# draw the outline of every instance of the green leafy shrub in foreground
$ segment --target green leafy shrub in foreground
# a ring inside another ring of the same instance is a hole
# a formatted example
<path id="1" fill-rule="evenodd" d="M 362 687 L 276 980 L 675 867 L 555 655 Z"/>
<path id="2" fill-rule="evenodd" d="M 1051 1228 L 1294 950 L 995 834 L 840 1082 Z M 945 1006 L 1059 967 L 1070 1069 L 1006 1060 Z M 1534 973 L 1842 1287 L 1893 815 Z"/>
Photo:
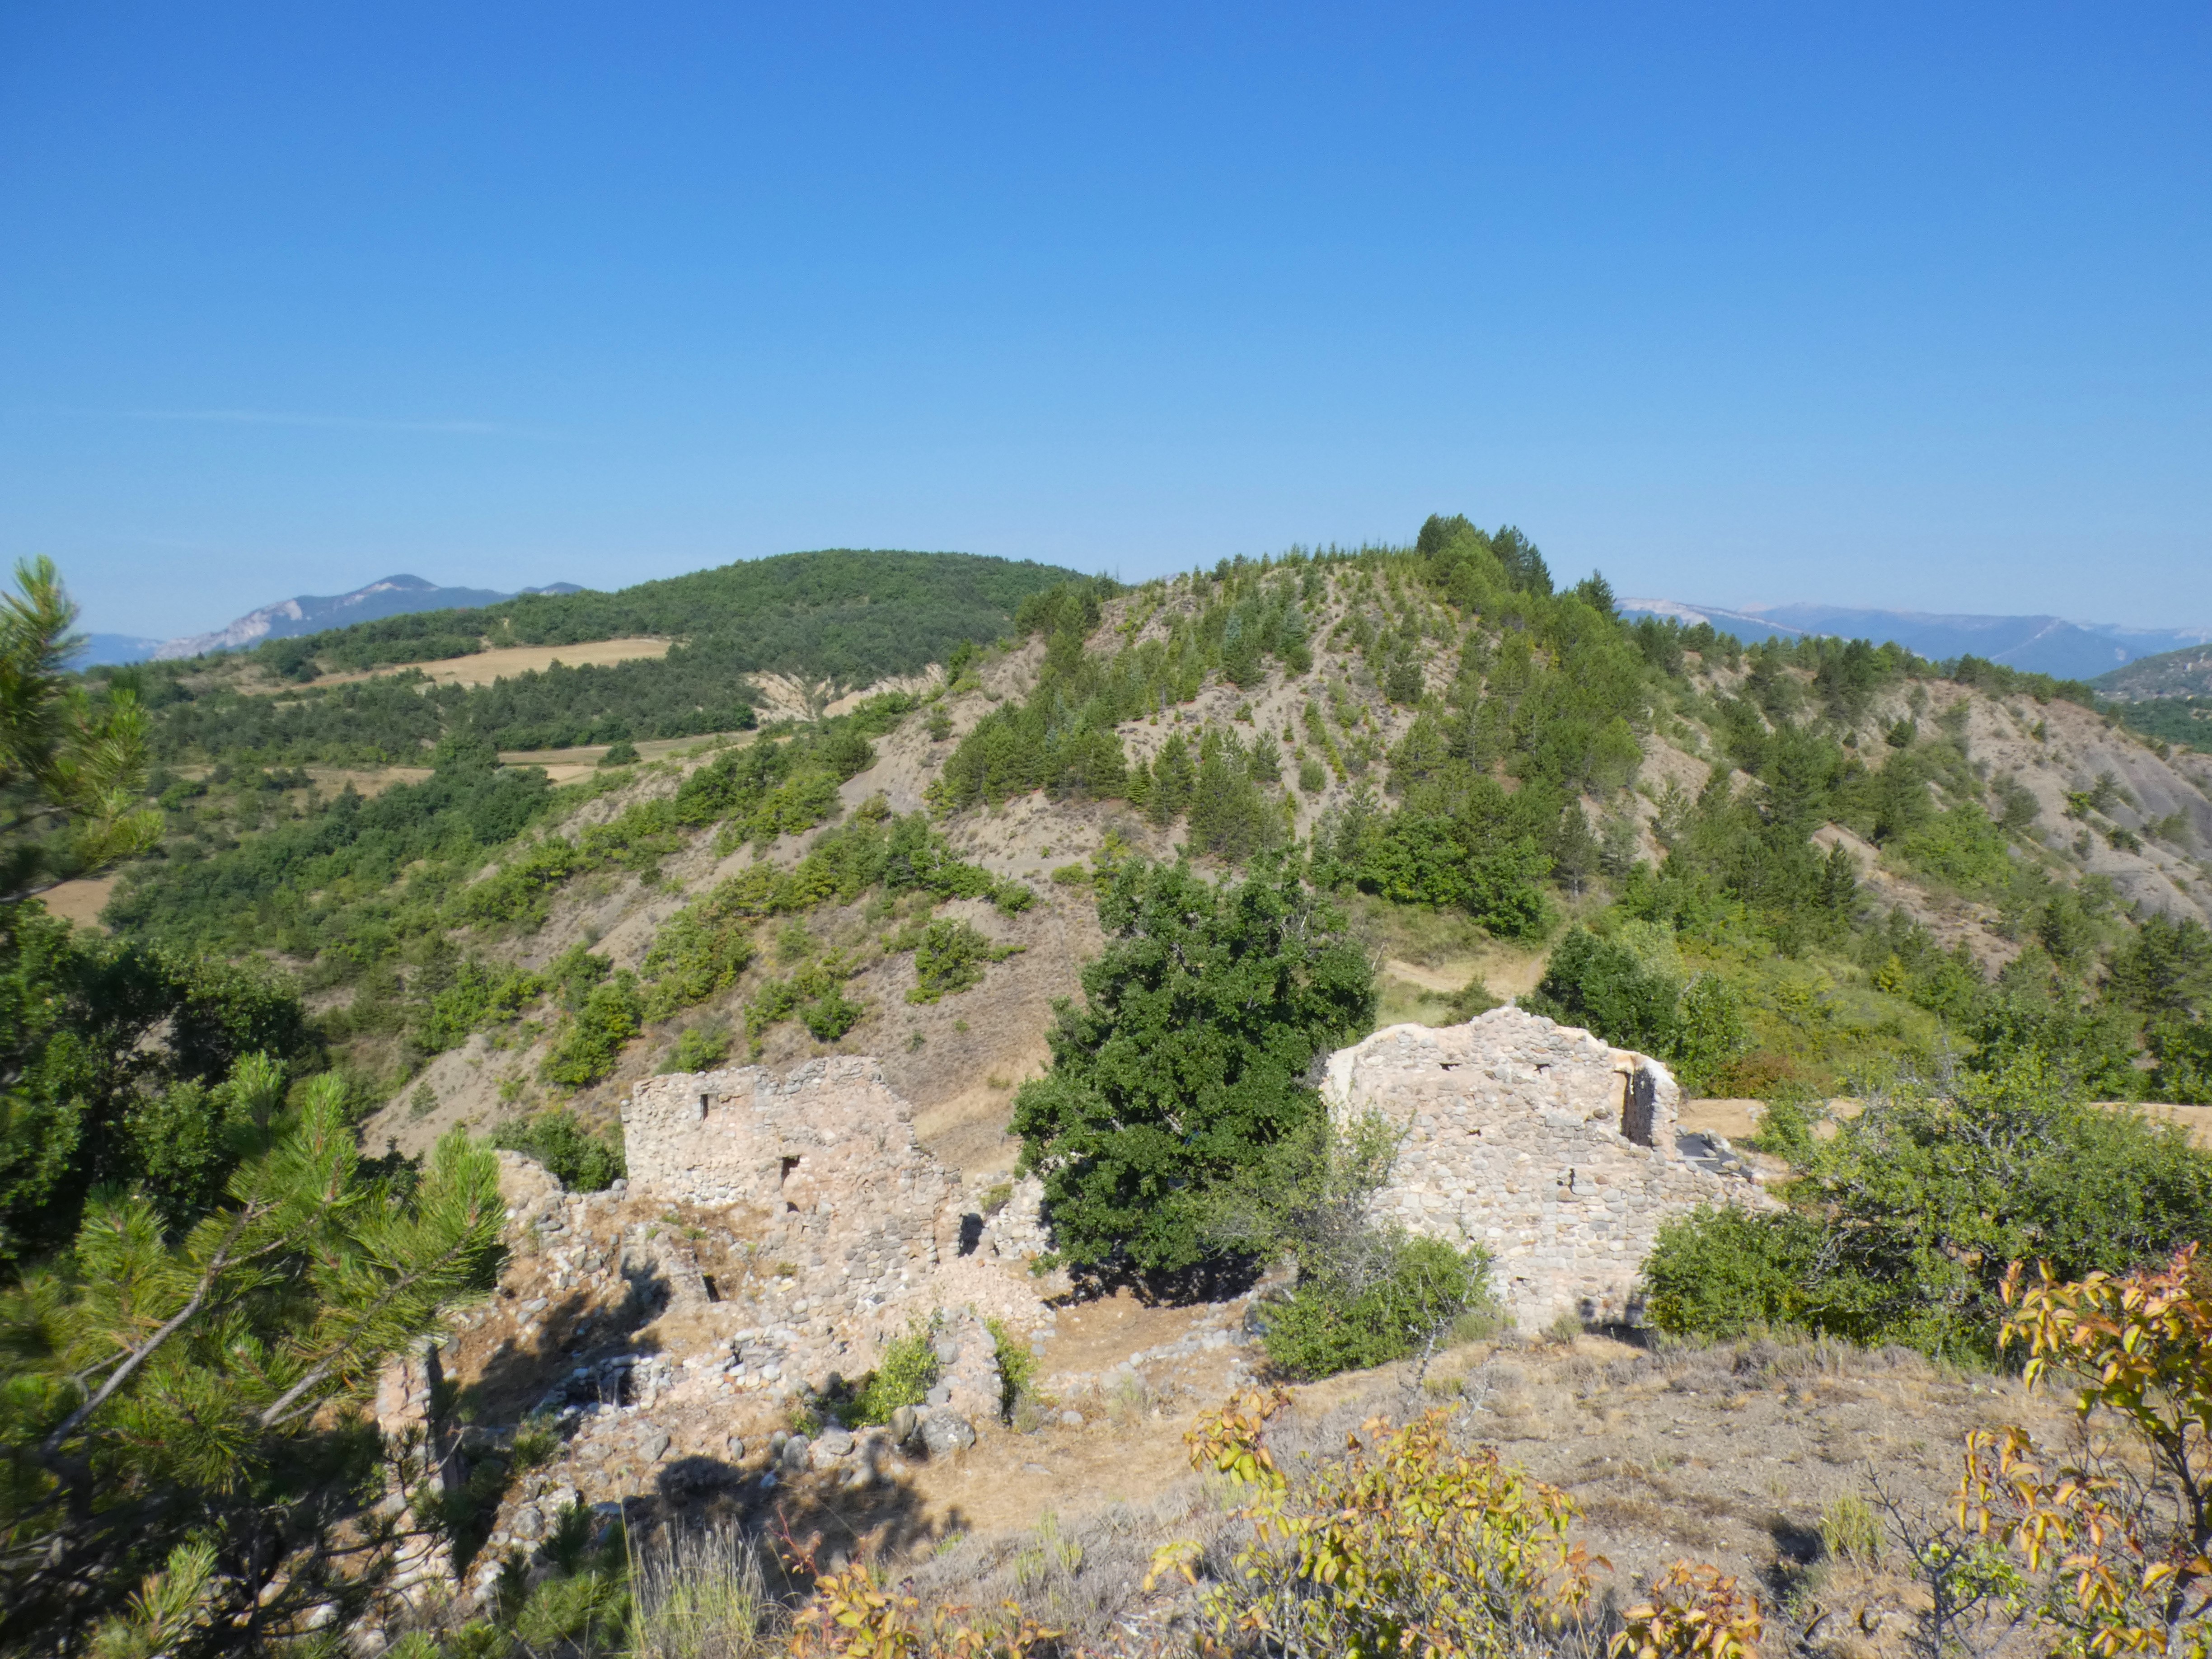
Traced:
<path id="1" fill-rule="evenodd" d="M 1304 1278 L 1289 1300 L 1273 1312 L 1262 1343 L 1273 1364 L 1294 1376 L 1309 1379 L 1388 1364 L 1416 1352 L 1464 1315 L 1490 1304 L 1489 1256 L 1479 1248 L 1462 1252 L 1437 1239 L 1413 1238 L 1398 1242 L 1384 1272 L 1358 1290 L 1334 1273 Z"/>
<path id="2" fill-rule="evenodd" d="M 218 1632 L 228 1652 L 268 1651 L 322 1605 L 349 1616 L 366 1603 L 390 1554 L 389 1534 L 347 1530 L 343 1517 L 388 1491 L 375 1435 L 363 1433 L 358 1412 L 383 1365 L 495 1285 L 503 1255 L 495 1160 L 458 1131 L 445 1137 L 405 1182 L 372 1173 L 359 1157 L 343 1079 L 330 1074 L 309 1083 L 287 1121 L 263 1133 L 232 1175 L 222 1207 L 174 1235 L 138 1193 L 105 1188 L 87 1204 L 67 1274 L 36 1270 L 0 1292 L 0 1326 L 38 1339 L 15 1344 L 0 1449 L 11 1476 L 0 1492 L 0 1526 L 11 1545 L 0 1565 L 0 1651 L 214 1652 L 196 1633 Z M 178 1609 L 173 1633 L 138 1643 L 143 1613 L 158 1600 Z"/>
<path id="3" fill-rule="evenodd" d="M 494 1146 L 522 1153 L 537 1160 L 570 1191 L 600 1191 L 626 1175 L 626 1164 L 618 1127 L 605 1139 L 593 1135 L 573 1114 L 557 1110 L 498 1127 L 492 1138 Z"/>

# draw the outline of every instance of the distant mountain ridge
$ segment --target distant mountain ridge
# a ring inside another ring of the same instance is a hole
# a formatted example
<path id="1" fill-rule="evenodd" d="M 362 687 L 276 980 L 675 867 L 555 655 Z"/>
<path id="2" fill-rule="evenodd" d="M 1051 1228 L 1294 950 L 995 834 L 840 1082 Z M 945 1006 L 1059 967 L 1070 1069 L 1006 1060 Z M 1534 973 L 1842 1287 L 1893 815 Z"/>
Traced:
<path id="1" fill-rule="evenodd" d="M 337 596 L 301 595 L 261 607 L 216 630 L 158 641 L 124 635 L 97 634 L 88 635 L 87 665 L 185 659 L 212 652 L 234 650 L 271 639 L 286 638 L 416 611 L 481 607 L 516 597 L 512 593 L 456 586 L 441 586 L 410 574 L 396 574 Z M 521 590 L 525 593 L 552 594 L 583 592 L 576 584 L 560 583 Z"/>
<path id="2" fill-rule="evenodd" d="M 2090 679 L 2140 659 L 2212 641 L 2212 628 L 2148 629 L 2073 621 L 2054 617 L 1929 613 L 1803 604 L 1738 608 L 1691 604 L 1661 599 L 1626 599 L 1618 607 L 1626 614 L 1672 617 L 1691 625 L 1702 621 L 1747 642 L 1770 638 L 1832 635 L 1893 642 L 1935 661 L 1972 654 L 2020 670 L 2066 678 Z"/>

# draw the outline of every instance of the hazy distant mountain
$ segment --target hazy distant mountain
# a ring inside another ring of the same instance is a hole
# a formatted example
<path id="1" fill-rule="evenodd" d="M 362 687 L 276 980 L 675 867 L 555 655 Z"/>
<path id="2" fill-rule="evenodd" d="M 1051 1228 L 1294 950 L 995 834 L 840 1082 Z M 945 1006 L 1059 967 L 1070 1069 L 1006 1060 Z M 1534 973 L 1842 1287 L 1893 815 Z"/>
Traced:
<path id="1" fill-rule="evenodd" d="M 2212 641 L 2212 628 L 2151 629 L 2072 622 L 2053 617 L 1937 614 L 1799 604 L 1735 609 L 1662 599 L 1621 600 L 1623 612 L 1676 617 L 1688 625 L 1702 620 L 1744 641 L 1824 635 L 1894 642 L 1935 661 L 1971 653 L 2018 669 L 2069 678 L 2090 678 L 2142 658 Z"/>
<path id="2" fill-rule="evenodd" d="M 162 642 L 155 639 L 104 633 L 94 633 L 85 635 L 85 648 L 71 663 L 77 667 L 130 663 L 149 659 Z"/>
<path id="3" fill-rule="evenodd" d="M 268 639 L 291 637 L 410 612 L 483 606 L 514 597 L 509 593 L 471 588 L 440 586 L 413 575 L 400 574 L 338 596 L 300 596 L 261 607 L 214 631 L 155 642 L 110 635 L 91 635 L 86 663 L 179 659 L 254 645 Z M 559 583 L 521 591 L 534 593 L 566 593 L 583 591 L 574 584 Z"/>

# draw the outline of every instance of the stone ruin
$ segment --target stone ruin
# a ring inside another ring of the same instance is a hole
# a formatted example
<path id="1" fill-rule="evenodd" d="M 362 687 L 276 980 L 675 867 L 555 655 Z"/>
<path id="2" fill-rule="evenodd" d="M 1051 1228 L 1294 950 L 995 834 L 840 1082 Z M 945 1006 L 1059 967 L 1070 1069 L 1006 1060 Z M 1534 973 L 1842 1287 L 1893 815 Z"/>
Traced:
<path id="1" fill-rule="evenodd" d="M 781 1073 L 755 1066 L 640 1082 L 623 1107 L 629 1178 L 605 1194 L 569 1194 L 530 1159 L 500 1154 L 515 1264 L 501 1299 L 462 1316 L 456 1341 L 498 1340 L 524 1352 L 572 1352 L 578 1361 L 526 1413 L 557 1426 L 565 1450 L 505 1503 L 469 1594 L 491 1595 L 501 1550 L 536 1547 L 580 1487 L 613 1494 L 594 1506 L 610 1515 L 649 1482 L 676 1492 L 699 1470 L 726 1480 L 747 1456 L 769 1460 L 763 1490 L 804 1468 L 858 1488 L 899 1478 L 908 1456 L 957 1454 L 999 1417 L 1002 1385 L 988 1320 L 1030 1340 L 1054 1395 L 1135 1382 L 1136 1369 L 1248 1344 L 1239 1303 L 1216 1309 L 1182 1339 L 1094 1376 L 1051 1369 L 1054 1311 L 1044 1297 L 1066 1283 L 1030 1271 L 1051 1241 L 1037 1181 L 1006 1183 L 983 1200 L 917 1142 L 905 1103 L 871 1059 L 833 1056 Z M 1502 1298 L 1520 1324 L 1636 1319 L 1638 1272 L 1663 1221 L 1702 1205 L 1772 1206 L 1724 1140 L 1678 1132 L 1679 1087 L 1658 1062 L 1507 1007 L 1458 1027 L 1395 1026 L 1329 1058 L 1322 1092 L 1339 1121 L 1377 1112 L 1403 1137 L 1374 1214 L 1417 1234 L 1488 1249 Z M 883 1429 L 740 1439 L 784 1401 L 873 1369 L 890 1340 L 926 1327 L 939 1351 L 939 1380 L 927 1401 Z M 439 1355 L 433 1346 L 392 1367 L 375 1400 L 378 1425 L 395 1443 L 413 1445 L 425 1478 L 452 1488 L 477 1459 L 508 1455 L 515 1428 L 432 1424 Z M 392 1588 L 410 1601 L 451 1579 L 444 1553 L 425 1540 L 402 1550 Z M 592 1358 L 594 1322 L 658 1310 L 655 1343 Z M 1229 1358 L 1231 1383 L 1250 1376 L 1242 1358 Z M 738 1246 L 712 1255 L 700 1239 Z"/>
<path id="2" fill-rule="evenodd" d="M 963 1193 L 958 1176 L 918 1145 L 911 1126 L 912 1107 L 888 1087 L 875 1059 L 836 1057 L 808 1062 L 784 1076 L 759 1066 L 665 1076 L 639 1083 L 622 1108 L 631 1186 L 744 1221 L 758 1264 L 748 1287 L 793 1334 L 787 1362 L 802 1373 L 834 1368 L 855 1376 L 871 1368 L 885 1344 L 942 1310 L 996 1320 L 1026 1333 L 1053 1319 L 1024 1260 L 1047 1248 L 1038 1215 L 1042 1183 L 1015 1182 L 1006 1201 L 988 1215 Z M 720 1300 L 721 1287 L 703 1284 L 704 1298 Z M 697 1281 L 678 1266 L 672 1277 Z"/>
<path id="3" fill-rule="evenodd" d="M 1376 1112 L 1403 1137 L 1389 1181 L 1375 1199 L 1375 1213 L 1414 1233 L 1490 1251 L 1498 1291 L 1522 1327 L 1543 1327 L 1565 1314 L 1593 1322 L 1636 1322 L 1641 1312 L 1636 1281 L 1662 1223 L 1704 1205 L 1775 1207 L 1747 1169 L 1719 1137 L 1677 1132 L 1680 1089 L 1659 1061 L 1605 1044 L 1587 1032 L 1507 1006 L 1456 1027 L 1393 1026 L 1331 1056 L 1322 1091 L 1339 1123 Z"/>
<path id="4" fill-rule="evenodd" d="M 1413 1232 L 1490 1250 L 1501 1297 L 1522 1326 L 1543 1326 L 1565 1313 L 1595 1322 L 1634 1322 L 1641 1314 L 1636 1279 L 1662 1223 L 1704 1205 L 1773 1207 L 1750 1170 L 1717 1136 L 1679 1132 L 1680 1086 L 1660 1062 L 1508 1006 L 1455 1027 L 1393 1026 L 1329 1057 L 1322 1092 L 1338 1120 L 1378 1112 L 1403 1138 L 1375 1213 Z M 939 1310 L 997 1318 L 1025 1333 L 1048 1328 L 1053 1316 L 1025 1262 L 1050 1247 L 1040 1182 L 1017 1182 L 1011 1200 L 988 1217 L 963 1195 L 958 1178 L 915 1140 L 909 1105 L 889 1088 L 875 1060 L 840 1057 L 811 1062 L 784 1076 L 755 1066 L 641 1081 L 623 1108 L 631 1182 L 640 1189 L 749 1219 L 760 1259 L 777 1264 L 767 1290 L 798 1367 L 864 1372 L 888 1341 Z"/>

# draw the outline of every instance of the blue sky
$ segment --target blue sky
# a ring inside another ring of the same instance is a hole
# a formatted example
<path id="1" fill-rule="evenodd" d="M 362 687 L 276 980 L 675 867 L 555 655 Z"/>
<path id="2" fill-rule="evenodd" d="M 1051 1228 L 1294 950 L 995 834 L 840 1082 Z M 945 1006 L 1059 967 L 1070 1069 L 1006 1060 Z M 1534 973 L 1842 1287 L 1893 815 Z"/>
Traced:
<path id="1" fill-rule="evenodd" d="M 162 635 L 212 625 L 260 602 L 397 573 L 501 588 L 565 579 L 604 586 L 754 555 L 829 544 L 959 548 L 1142 575 L 1298 542 L 1405 540 L 1434 509 L 1521 524 L 1565 574 L 1601 567 L 1621 591 L 1736 604 L 1803 600 L 2060 615 L 2150 625 L 2212 623 L 2212 19 L 2197 5 L 1345 7 L 115 5 L 0 7 L 0 555 L 55 555 L 99 629 Z"/>

